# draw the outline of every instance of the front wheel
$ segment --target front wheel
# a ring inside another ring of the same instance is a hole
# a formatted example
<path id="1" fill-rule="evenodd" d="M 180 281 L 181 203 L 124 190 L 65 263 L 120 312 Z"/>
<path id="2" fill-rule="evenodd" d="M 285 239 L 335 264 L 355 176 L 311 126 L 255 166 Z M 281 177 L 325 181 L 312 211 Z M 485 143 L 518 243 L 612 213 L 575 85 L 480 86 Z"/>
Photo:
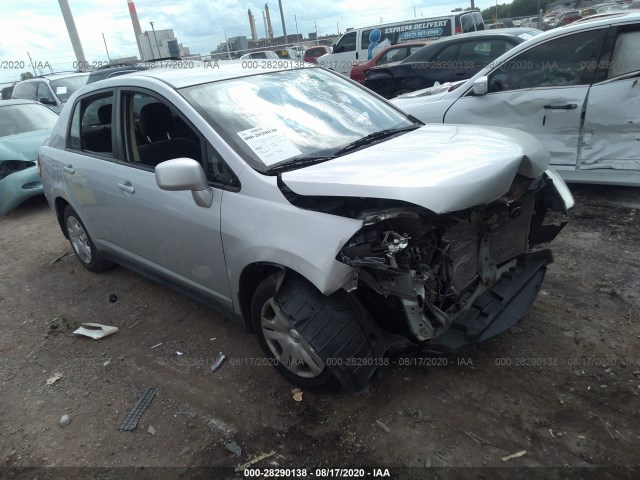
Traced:
<path id="1" fill-rule="evenodd" d="M 276 368 L 287 380 L 305 390 L 313 391 L 330 389 L 337 385 L 337 380 L 310 344 L 294 327 L 294 320 L 283 313 L 275 298 L 278 274 L 274 274 L 262 281 L 253 295 L 251 312 L 254 329 L 258 336 L 260 344 L 264 352 L 273 362 Z"/>
<path id="2" fill-rule="evenodd" d="M 108 269 L 113 266 L 113 262 L 105 259 L 98 252 L 84 225 L 75 211 L 71 206 L 67 206 L 64 212 L 64 221 L 71 245 L 76 255 L 84 267 L 93 272 L 100 272 Z"/>

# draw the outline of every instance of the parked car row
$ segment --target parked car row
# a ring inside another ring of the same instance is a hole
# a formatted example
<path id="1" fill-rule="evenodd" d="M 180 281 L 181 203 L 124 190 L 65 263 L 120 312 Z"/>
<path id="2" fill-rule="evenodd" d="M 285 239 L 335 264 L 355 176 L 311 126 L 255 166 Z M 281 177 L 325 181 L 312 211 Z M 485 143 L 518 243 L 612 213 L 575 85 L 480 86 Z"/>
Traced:
<path id="1" fill-rule="evenodd" d="M 44 141 L 50 134 L 58 118 L 57 114 L 41 104 L 28 100 L 5 100 L 0 103 L 0 215 L 7 215 L 24 201 L 43 192 L 41 180 L 36 163 L 36 157 L 38 150 Z"/>
<path id="2" fill-rule="evenodd" d="M 617 15 L 552 30 L 524 42 L 501 56 L 470 79 L 435 93 L 431 91 L 416 92 L 393 100 L 396 105 L 425 122 L 503 126 L 513 127 L 534 134 L 551 153 L 552 165 L 566 180 L 593 183 L 625 184 L 640 186 L 640 72 L 640 12 Z"/>

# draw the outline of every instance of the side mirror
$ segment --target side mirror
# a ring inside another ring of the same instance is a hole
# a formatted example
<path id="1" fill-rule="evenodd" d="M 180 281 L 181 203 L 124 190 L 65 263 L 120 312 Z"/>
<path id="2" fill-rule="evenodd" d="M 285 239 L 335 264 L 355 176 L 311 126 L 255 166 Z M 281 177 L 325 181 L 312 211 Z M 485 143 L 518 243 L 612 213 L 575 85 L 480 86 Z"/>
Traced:
<path id="1" fill-rule="evenodd" d="M 333 48 L 333 52 L 336 53 L 342 53 L 344 50 L 344 46 L 336 46 Z"/>
<path id="2" fill-rule="evenodd" d="M 57 105 L 56 101 L 50 98 L 44 97 L 43 97 L 39 99 L 39 102 L 45 105 Z"/>
<path id="3" fill-rule="evenodd" d="M 473 83 L 473 84 L 472 88 L 475 95 L 485 95 L 488 91 L 488 78 L 487 76 L 483 76 L 476 79 Z"/>
<path id="4" fill-rule="evenodd" d="M 180 191 L 191 190 L 194 201 L 199 206 L 206 208 L 211 206 L 213 198 L 213 191 L 209 186 L 204 172 L 200 164 L 193 159 L 185 158 L 178 158 L 163 162 L 157 165 L 155 169 L 155 174 L 156 182 L 160 189 L 168 191 Z"/>

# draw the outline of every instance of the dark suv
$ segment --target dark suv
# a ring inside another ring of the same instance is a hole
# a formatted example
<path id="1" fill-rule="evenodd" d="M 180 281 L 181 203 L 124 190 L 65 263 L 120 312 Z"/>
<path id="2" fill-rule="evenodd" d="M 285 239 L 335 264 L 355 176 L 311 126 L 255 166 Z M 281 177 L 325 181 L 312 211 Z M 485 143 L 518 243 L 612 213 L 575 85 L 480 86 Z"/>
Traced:
<path id="1" fill-rule="evenodd" d="M 73 73 L 46 75 L 22 81 L 17 83 L 14 88 L 11 97 L 13 99 L 24 99 L 37 101 L 45 105 L 57 113 L 60 113 L 64 104 L 71 95 L 78 89 L 88 83 L 90 73 L 85 72 L 83 73 Z"/>
<path id="2" fill-rule="evenodd" d="M 11 95 L 12 99 L 24 99 L 38 101 L 59 114 L 65 102 L 76 90 L 85 85 L 108 78 L 147 69 L 143 66 L 136 66 L 119 65 L 101 68 L 91 72 L 78 72 L 63 74 L 57 74 L 45 75 L 19 82 L 15 86 Z"/>
<path id="3" fill-rule="evenodd" d="M 365 73 L 365 86 L 386 98 L 392 98 L 405 93 L 431 87 L 437 82 L 442 83 L 453 82 L 470 78 L 501 55 L 522 42 L 542 32 L 531 28 L 511 28 L 507 29 L 480 31 L 457 35 L 436 41 L 422 48 L 399 63 L 392 66 L 373 68 Z"/>

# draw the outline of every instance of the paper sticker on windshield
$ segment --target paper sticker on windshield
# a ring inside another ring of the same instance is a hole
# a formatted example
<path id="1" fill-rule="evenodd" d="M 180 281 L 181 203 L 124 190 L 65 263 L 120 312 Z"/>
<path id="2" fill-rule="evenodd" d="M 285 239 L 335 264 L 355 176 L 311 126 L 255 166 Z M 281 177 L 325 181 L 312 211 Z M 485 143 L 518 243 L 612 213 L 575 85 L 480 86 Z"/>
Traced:
<path id="1" fill-rule="evenodd" d="M 67 93 L 67 87 L 65 86 L 60 86 L 56 88 L 56 95 L 63 95 Z"/>
<path id="2" fill-rule="evenodd" d="M 237 133 L 242 139 L 253 151 L 266 166 L 270 166 L 301 154 L 302 153 L 297 147 L 275 128 L 270 128 L 256 127 L 251 129 L 239 132 Z"/>

